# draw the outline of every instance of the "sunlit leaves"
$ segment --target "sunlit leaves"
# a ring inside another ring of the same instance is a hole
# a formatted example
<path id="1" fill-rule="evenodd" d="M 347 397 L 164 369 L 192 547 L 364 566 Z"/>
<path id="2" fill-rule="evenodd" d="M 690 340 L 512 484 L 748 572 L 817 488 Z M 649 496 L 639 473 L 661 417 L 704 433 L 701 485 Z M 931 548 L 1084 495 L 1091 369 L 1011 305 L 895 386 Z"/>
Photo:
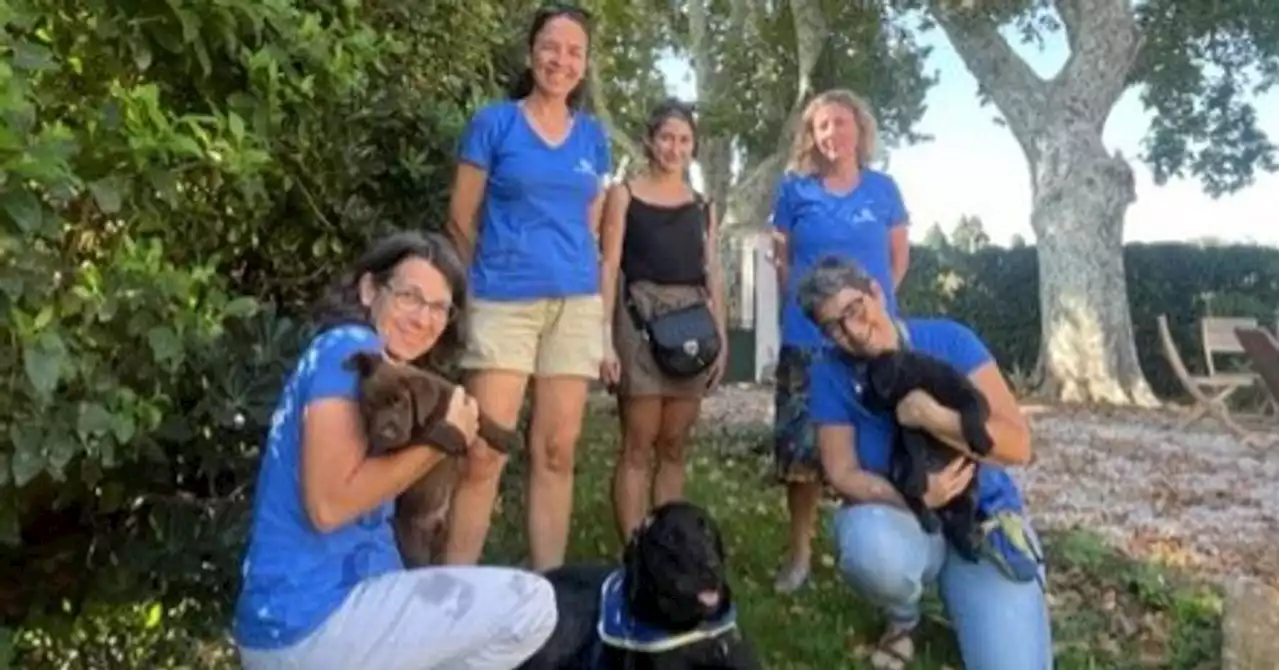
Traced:
<path id="1" fill-rule="evenodd" d="M 1144 143 L 1144 157 L 1150 164 L 1157 184 L 1175 177 L 1197 177 L 1210 195 L 1217 196 L 1249 186 L 1258 170 L 1273 172 L 1277 169 L 1276 145 L 1259 128 L 1256 110 L 1246 99 L 1277 85 L 1277 35 L 1280 6 L 1275 0 L 1226 0 L 1210 3 L 1188 3 L 1154 0 L 1141 4 L 1136 11 L 1146 40 L 1142 55 L 1133 72 L 1131 80 L 1141 85 L 1141 101 L 1154 112 L 1150 132 Z"/>

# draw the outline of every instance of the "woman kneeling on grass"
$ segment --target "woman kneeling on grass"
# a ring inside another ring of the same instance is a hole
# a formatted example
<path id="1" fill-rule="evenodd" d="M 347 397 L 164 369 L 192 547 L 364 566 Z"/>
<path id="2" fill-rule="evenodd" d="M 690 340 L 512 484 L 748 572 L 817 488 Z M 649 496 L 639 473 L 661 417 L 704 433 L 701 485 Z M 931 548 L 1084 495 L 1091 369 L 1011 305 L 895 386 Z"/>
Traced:
<path id="1" fill-rule="evenodd" d="M 326 668 L 508 669 L 532 655 L 551 634 L 557 619 L 553 590 L 542 576 L 514 569 L 491 567 L 433 567 L 406 571 L 398 553 L 390 523 L 394 499 L 441 460 L 444 454 L 425 444 L 370 458 L 356 400 L 358 379 L 344 364 L 353 353 L 377 351 L 408 366 L 447 360 L 462 342 L 461 324 L 454 316 L 466 307 L 466 274 L 451 245 L 441 236 L 400 233 L 381 240 L 337 281 L 321 304 L 320 330 L 300 357 L 281 394 L 264 449 L 257 485 L 241 592 L 234 616 L 234 635 L 245 669 Z M 458 390 L 444 417 L 470 439 L 472 450 L 489 448 L 477 438 L 478 409 L 475 400 Z"/>
<path id="2" fill-rule="evenodd" d="M 966 326 L 943 318 L 895 318 L 887 311 L 881 287 L 856 262 L 830 255 L 818 262 L 800 283 L 797 292 L 802 311 L 828 335 L 835 346 L 824 353 L 811 369 L 810 413 L 816 426 L 822 462 L 828 481 L 846 500 L 833 518 L 840 570 L 856 590 L 883 609 L 889 621 L 871 659 L 874 668 L 895 670 L 906 667 L 915 653 L 911 634 L 920 619 L 920 601 L 925 585 L 936 580 L 944 606 L 955 629 L 964 666 L 971 670 L 1040 670 L 1052 667 L 1052 644 L 1038 540 L 1025 516 L 1021 492 L 1002 465 L 1024 465 L 1030 458 L 1029 429 L 1014 397 L 984 343 Z M 859 400 L 862 381 L 859 360 L 906 346 L 941 359 L 964 373 L 985 397 L 991 410 L 987 428 L 995 446 L 980 466 L 964 458 L 959 416 L 923 391 L 913 391 L 896 407 L 896 417 L 872 413 Z M 886 477 L 896 424 L 923 429 L 957 449 L 957 458 L 948 468 L 930 477 L 924 503 L 934 509 L 945 505 L 977 477 L 979 514 L 985 531 L 979 560 L 973 563 L 956 552 L 940 533 L 927 534 Z"/>

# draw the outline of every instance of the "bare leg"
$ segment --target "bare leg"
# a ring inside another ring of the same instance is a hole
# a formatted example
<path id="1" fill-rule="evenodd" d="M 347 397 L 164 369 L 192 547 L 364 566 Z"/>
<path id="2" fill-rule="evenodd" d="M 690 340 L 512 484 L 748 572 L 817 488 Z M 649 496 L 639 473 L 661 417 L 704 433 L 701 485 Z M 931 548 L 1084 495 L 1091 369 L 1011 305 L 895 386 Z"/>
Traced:
<path id="1" fill-rule="evenodd" d="M 469 456 L 452 501 L 449 519 L 449 533 L 443 560 L 445 564 L 470 565 L 479 562 L 491 522 L 501 474 L 508 456 L 493 450 L 484 450 L 482 456 Z M 472 374 L 466 385 L 469 394 L 476 398 L 478 407 L 501 425 L 512 428 L 517 426 L 528 377 L 520 373 L 494 370 L 487 370 Z"/>
<path id="2" fill-rule="evenodd" d="M 812 539 L 817 519 L 822 490 L 820 482 L 787 482 L 787 500 L 790 517 L 788 559 L 775 585 L 780 592 L 790 592 L 800 587 L 808 577 L 810 568 Z"/>
<path id="3" fill-rule="evenodd" d="M 621 450 L 615 464 L 613 482 L 613 503 L 618 532 L 622 543 L 626 543 L 649 509 L 649 490 L 654 448 L 658 436 L 663 404 L 660 396 L 620 397 L 619 408 L 622 430 Z"/>
<path id="4" fill-rule="evenodd" d="M 581 429 L 588 390 L 588 381 L 583 377 L 557 376 L 536 379 L 533 415 L 529 432 L 530 474 L 527 509 L 528 538 L 530 545 L 531 569 L 543 571 L 562 565 L 564 559 L 572 514 L 574 461 L 576 445 Z"/>
<path id="5" fill-rule="evenodd" d="M 667 398 L 664 402 L 656 449 L 657 459 L 657 470 L 653 485 L 653 503 L 655 507 L 671 501 L 683 498 L 685 475 L 685 449 L 691 429 L 698 416 L 702 401 L 697 398 Z"/>

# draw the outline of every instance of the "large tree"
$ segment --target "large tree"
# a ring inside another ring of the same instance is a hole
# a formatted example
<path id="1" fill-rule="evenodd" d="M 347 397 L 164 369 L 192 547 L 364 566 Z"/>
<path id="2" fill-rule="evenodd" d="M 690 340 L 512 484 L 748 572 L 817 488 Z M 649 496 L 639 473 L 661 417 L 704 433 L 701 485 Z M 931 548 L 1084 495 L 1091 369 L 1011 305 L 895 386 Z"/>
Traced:
<path id="1" fill-rule="evenodd" d="M 1141 158 L 1149 164 L 1158 185 L 1173 177 L 1195 176 L 1214 197 L 1250 185 L 1257 170 L 1276 170 L 1276 148 L 1260 130 L 1247 96 L 1274 87 L 1277 77 L 1277 2 L 1273 0 L 1220 0 L 1204 3 L 1175 0 L 1058 0 L 975 2 L 936 1 L 927 7 L 979 84 L 980 94 L 994 104 L 1021 147 L 1029 165 L 1033 197 L 1032 221 L 1039 257 L 1042 340 L 1038 369 L 1041 391 L 1064 401 L 1146 405 L 1156 402 L 1138 364 L 1128 303 L 1122 252 L 1124 214 L 1135 198 L 1133 171 L 1124 156 L 1109 153 L 1102 142 L 1103 127 L 1122 93 L 1136 85 L 1153 119 Z M 1013 22 L 1029 40 L 1046 30 L 1063 29 L 1071 54 L 1062 69 L 1049 80 L 1037 75 L 997 30 Z"/>
<path id="2" fill-rule="evenodd" d="M 978 97 L 995 105 L 1027 157 L 1033 194 L 1032 222 L 1039 256 L 1042 339 L 1038 375 L 1041 393 L 1066 401 L 1135 404 L 1156 403 L 1138 363 L 1128 305 L 1122 250 L 1124 213 L 1135 198 L 1133 172 L 1126 157 L 1106 151 L 1101 133 L 1115 103 L 1133 86 L 1154 118 L 1140 158 L 1149 165 L 1158 185 L 1174 177 L 1196 176 L 1214 197 L 1248 186 L 1257 170 L 1276 170 L 1276 148 L 1260 130 L 1247 95 L 1272 88 L 1277 80 L 1277 0 L 1218 0 L 1210 4 L 1161 0 L 890 0 L 854 3 L 837 0 L 648 0 L 630 3 L 598 0 L 606 24 L 616 15 L 614 35 L 625 34 L 644 48 L 632 50 L 625 67 L 609 64 L 603 111 L 626 108 L 625 136 L 636 137 L 638 81 L 652 81 L 653 68 L 642 61 L 665 47 L 690 64 L 704 121 L 701 162 L 707 191 L 720 203 L 726 228 L 753 230 L 766 224 L 773 189 L 785 163 L 800 111 L 815 91 L 843 86 L 862 93 L 874 108 L 887 146 L 922 139 L 912 129 L 924 112 L 924 96 L 936 78 L 924 68 L 927 50 L 914 41 L 920 31 L 939 24 L 979 84 Z M 1061 71 L 1047 79 L 1038 76 L 999 31 L 1012 27 L 1028 41 L 1062 30 L 1071 54 Z"/>

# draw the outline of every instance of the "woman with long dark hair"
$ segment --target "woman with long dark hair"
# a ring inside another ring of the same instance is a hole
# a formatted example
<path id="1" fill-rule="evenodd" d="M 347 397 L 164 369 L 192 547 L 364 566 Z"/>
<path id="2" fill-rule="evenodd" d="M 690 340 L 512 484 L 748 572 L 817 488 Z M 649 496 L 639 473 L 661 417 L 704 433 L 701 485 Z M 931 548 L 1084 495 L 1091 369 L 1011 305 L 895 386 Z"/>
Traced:
<path id="1" fill-rule="evenodd" d="M 656 106 L 647 122 L 644 143 L 647 167 L 643 173 L 611 188 L 601 232 L 605 259 L 604 306 L 613 316 L 614 337 L 601 376 L 616 391 L 622 423 L 622 449 L 615 467 L 613 486 L 614 508 L 619 532 L 624 543 L 651 508 L 683 497 L 685 446 L 704 397 L 723 375 L 727 352 L 722 272 L 717 252 L 717 224 L 713 205 L 692 189 L 685 176 L 697 149 L 696 122 L 691 108 L 673 99 Z M 676 376 L 660 367 L 642 334 L 650 319 L 694 307 L 708 310 L 720 344 L 717 355 L 702 362 L 710 364 L 694 374 Z"/>
<path id="2" fill-rule="evenodd" d="M 497 422 L 514 427 L 517 423 L 530 376 L 534 379 L 534 410 L 528 433 L 530 456 L 527 520 L 531 567 L 542 571 L 563 563 L 572 508 L 574 454 L 583 418 L 590 381 L 598 377 L 604 349 L 605 319 L 600 293 L 600 255 L 597 237 L 606 176 L 612 167 L 609 141 L 602 124 L 578 108 L 584 95 L 589 56 L 589 15 L 578 8 L 554 7 L 539 11 L 530 27 L 528 65 L 508 99 L 492 103 L 477 111 L 464 130 L 450 208 L 450 232 L 469 266 L 475 298 L 468 312 L 471 326 L 460 366 L 468 371 L 467 387 L 484 411 Z M 445 562 L 474 564 L 481 555 L 505 459 L 490 450 L 470 458 L 452 504 Z"/>
<path id="3" fill-rule="evenodd" d="M 426 365 L 447 360 L 463 340 L 462 322 L 455 316 L 469 304 L 465 270 L 448 241 L 437 234 L 399 233 L 381 239 L 335 282 L 319 305 L 319 330 L 303 352 L 286 383 L 271 422 L 256 485 L 249 542 L 243 566 L 243 584 L 235 612 L 234 635 L 245 668 L 509 668 L 531 656 L 551 634 L 557 619 L 553 590 L 541 576 L 516 569 L 492 567 L 435 567 L 405 570 L 390 527 L 395 498 L 442 460 L 442 453 L 426 444 L 370 457 L 357 400 L 358 378 L 345 364 L 354 353 L 377 352 L 400 365 Z M 473 443 L 472 450 L 488 448 L 475 439 L 479 409 L 461 389 L 453 396 L 445 418 Z"/>

